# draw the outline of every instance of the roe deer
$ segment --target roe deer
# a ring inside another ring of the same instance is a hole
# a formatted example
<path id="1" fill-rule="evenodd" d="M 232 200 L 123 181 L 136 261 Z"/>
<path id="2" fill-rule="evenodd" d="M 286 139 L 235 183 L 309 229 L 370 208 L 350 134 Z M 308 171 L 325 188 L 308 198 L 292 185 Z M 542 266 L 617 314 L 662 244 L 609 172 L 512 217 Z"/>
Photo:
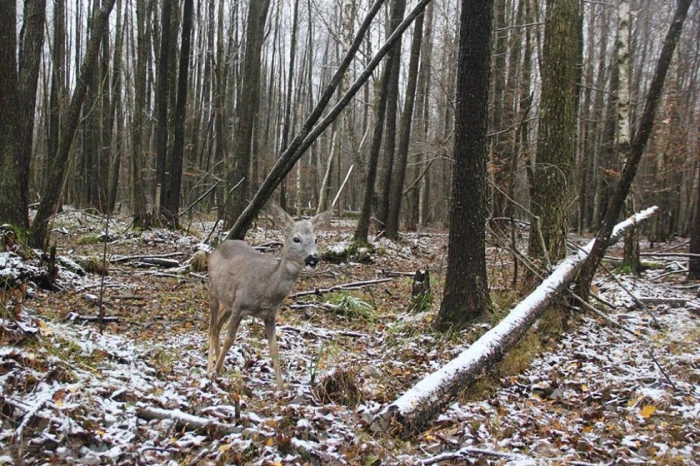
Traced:
<path id="1" fill-rule="evenodd" d="M 220 373 L 227 353 L 233 343 L 242 318 L 248 316 L 258 317 L 263 320 L 273 363 L 278 391 L 283 388 L 275 330 L 275 324 L 278 305 L 289 293 L 303 268 L 314 270 L 319 261 L 314 229 L 330 221 L 331 210 L 317 215 L 309 220 L 294 221 L 281 207 L 273 204 L 267 208 L 273 215 L 273 222 L 283 228 L 285 238 L 283 255 L 280 261 L 271 255 L 261 254 L 242 240 L 227 240 L 217 247 L 208 259 L 210 316 L 208 370 L 209 374 Z M 230 320 L 222 348 L 219 343 L 221 330 L 229 316 Z"/>

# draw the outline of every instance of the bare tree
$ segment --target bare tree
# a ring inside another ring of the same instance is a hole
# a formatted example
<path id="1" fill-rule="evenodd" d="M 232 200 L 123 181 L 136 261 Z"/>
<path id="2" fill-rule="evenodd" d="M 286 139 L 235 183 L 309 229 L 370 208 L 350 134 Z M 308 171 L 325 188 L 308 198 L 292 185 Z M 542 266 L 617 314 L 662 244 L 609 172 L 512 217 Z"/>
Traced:
<path id="1" fill-rule="evenodd" d="M 608 243 L 614 224 L 620 213 L 633 181 L 646 144 L 650 137 L 663 88 L 664 82 L 692 0 L 678 0 L 676 10 L 670 26 L 663 43 L 662 49 L 649 89 L 640 123 L 631 144 L 630 153 L 623 170 L 615 192 L 592 249 L 583 266 L 579 277 L 578 288 L 579 295 L 587 298 L 592 280 L 605 252 L 605 247 Z"/>
<path id="2" fill-rule="evenodd" d="M 420 15 L 415 22 L 409 65 L 408 78 L 404 107 L 401 116 L 399 139 L 395 170 L 391 180 L 391 189 L 389 199 L 389 206 L 385 231 L 387 238 L 398 239 L 400 216 L 407 163 L 417 83 L 417 79 L 423 30 L 424 15 Z"/>
<path id="3" fill-rule="evenodd" d="M 34 125 L 38 75 L 44 38 L 45 0 L 25 0 L 23 28 L 20 33 L 19 63 L 16 58 L 16 1 L 4 1 L 0 6 L 0 49 L 0 59 L 2 63 L 0 70 L 0 126 L 0 211 L 0 222 L 9 222 L 24 229 L 28 227 L 29 170 L 32 152 L 32 140 Z"/>
<path id="4" fill-rule="evenodd" d="M 246 49 L 243 67 L 243 75 L 242 80 L 243 86 L 236 112 L 238 121 L 236 127 L 232 166 L 229 171 L 228 180 L 230 187 L 241 183 L 233 201 L 229 203 L 230 207 L 226 213 L 225 222 L 226 227 L 233 225 L 234 221 L 241 215 L 247 204 L 250 179 L 251 149 L 254 125 L 257 120 L 257 113 L 260 88 L 259 78 L 261 69 L 261 51 L 264 38 L 264 29 L 270 2 L 269 0 L 252 1 L 248 11 Z"/>
<path id="5" fill-rule="evenodd" d="M 448 247 L 448 261 L 443 298 L 435 325 L 440 328 L 460 327 L 486 312 L 490 306 L 485 253 L 485 239 L 486 221 L 488 217 L 487 148 L 488 105 L 493 17 L 493 0 L 474 2 L 463 0 L 460 21 L 459 55 L 457 81 L 457 98 L 455 110 L 455 131 L 453 183 L 453 196 L 451 202 Z"/>
<path id="6" fill-rule="evenodd" d="M 540 120 L 534 181 L 532 187 L 532 211 L 541 221 L 533 219 L 529 245 L 529 255 L 541 258 L 548 254 L 552 261 L 562 259 L 566 253 L 566 243 L 568 223 L 568 192 L 572 178 L 575 132 L 577 68 L 578 57 L 577 48 L 570 45 L 570 39 L 578 36 L 577 29 L 579 25 L 579 0 L 549 0 L 546 9 L 544 49 L 542 63 L 542 90 Z M 540 239 L 540 234 L 544 241 L 544 247 Z"/>
<path id="7" fill-rule="evenodd" d="M 185 109 L 187 101 L 191 35 L 192 31 L 193 0 L 185 0 L 183 10 L 182 34 L 178 76 L 177 101 L 175 111 L 175 129 L 172 155 L 170 159 L 169 179 L 166 185 L 166 202 L 162 210 L 169 226 L 174 228 L 178 226 L 178 216 L 180 205 L 180 198 L 182 175 L 185 128 Z"/>
<path id="8" fill-rule="evenodd" d="M 95 13 L 91 21 L 91 33 L 72 97 L 61 131 L 61 137 L 56 157 L 51 163 L 50 174 L 43 191 L 42 199 L 40 203 L 29 234 L 29 243 L 34 247 L 45 248 L 49 238 L 49 221 L 58 208 L 62 189 L 67 173 L 67 163 L 73 139 L 78 123 L 88 84 L 91 80 L 100 49 L 101 42 L 108 24 L 109 15 L 113 8 L 116 0 L 104 0 L 101 7 Z"/>
<path id="9" fill-rule="evenodd" d="M 386 99 L 385 129 L 383 157 L 383 173 L 377 218 L 381 226 L 386 230 L 390 199 L 390 193 L 394 168 L 394 160 L 396 141 L 396 133 L 399 98 L 399 81 L 401 65 L 401 40 L 399 39 L 389 52 L 386 65 L 389 73 L 380 97 Z M 391 8 L 390 21 L 387 31 L 387 38 L 394 31 L 403 17 L 406 6 L 406 0 L 393 0 Z"/>

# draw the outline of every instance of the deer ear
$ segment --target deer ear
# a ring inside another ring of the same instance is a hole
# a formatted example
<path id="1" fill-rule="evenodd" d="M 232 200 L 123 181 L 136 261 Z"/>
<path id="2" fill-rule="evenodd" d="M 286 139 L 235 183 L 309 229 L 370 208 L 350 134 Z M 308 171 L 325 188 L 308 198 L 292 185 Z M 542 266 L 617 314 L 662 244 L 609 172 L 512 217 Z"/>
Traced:
<path id="1" fill-rule="evenodd" d="M 310 221 L 314 229 L 318 228 L 322 228 L 328 225 L 330 222 L 333 208 L 331 207 L 330 209 L 324 212 L 318 214 L 310 219 Z"/>
<path id="2" fill-rule="evenodd" d="M 279 205 L 275 203 L 268 203 L 266 210 L 270 217 L 273 223 L 284 230 L 290 229 L 295 223 L 293 218 L 283 209 Z"/>

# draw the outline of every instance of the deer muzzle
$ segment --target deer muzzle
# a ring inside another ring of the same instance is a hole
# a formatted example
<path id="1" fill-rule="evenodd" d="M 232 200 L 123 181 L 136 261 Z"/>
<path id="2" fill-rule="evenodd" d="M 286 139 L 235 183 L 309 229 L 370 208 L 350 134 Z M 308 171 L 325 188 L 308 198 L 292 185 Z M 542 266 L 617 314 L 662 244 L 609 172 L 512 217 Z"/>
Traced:
<path id="1" fill-rule="evenodd" d="M 312 254 L 308 256 L 307 256 L 304 262 L 306 267 L 313 269 L 315 269 L 318 264 L 320 259 L 318 255 L 319 254 Z"/>

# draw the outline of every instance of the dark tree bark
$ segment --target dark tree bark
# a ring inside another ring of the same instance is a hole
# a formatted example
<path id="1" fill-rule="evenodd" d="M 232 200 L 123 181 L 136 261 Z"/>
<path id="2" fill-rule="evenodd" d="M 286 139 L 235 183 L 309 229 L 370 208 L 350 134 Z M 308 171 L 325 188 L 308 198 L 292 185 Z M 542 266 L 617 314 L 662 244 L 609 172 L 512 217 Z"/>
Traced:
<path id="1" fill-rule="evenodd" d="M 597 223 L 601 224 L 606 214 L 610 199 L 614 193 L 615 183 L 615 179 L 619 171 L 619 162 L 616 158 L 616 143 L 615 139 L 617 119 L 617 111 L 619 80 L 619 67 L 615 61 L 611 65 L 609 95 L 604 118 L 602 137 L 602 146 L 600 150 L 600 154 L 598 166 L 599 171 L 598 176 L 599 183 L 598 205 L 597 210 L 598 214 Z"/>
<path id="2" fill-rule="evenodd" d="M 421 188 L 428 184 L 430 165 L 423 165 L 427 159 L 428 143 L 428 132 L 430 124 L 430 90 L 433 41 L 433 3 L 427 7 L 425 14 L 425 36 L 422 41 L 421 62 L 418 79 L 416 100 L 418 106 L 416 118 L 418 125 L 417 141 L 420 146 L 416 158 L 413 173 L 413 186 L 409 193 L 410 217 L 408 228 L 413 231 L 421 221 L 421 193 L 427 190 Z"/>
<path id="3" fill-rule="evenodd" d="M 262 208 L 281 181 L 292 169 L 296 163 L 316 139 L 337 117 L 369 78 L 393 44 L 432 0 L 421 0 L 407 16 L 388 41 L 383 44 L 350 88 L 322 120 L 318 122 L 325 108 L 336 89 L 360 45 L 362 40 L 379 8 L 382 0 L 378 0 L 369 12 L 359 29 L 351 47 L 323 92 L 318 102 L 298 133 L 272 169 L 249 204 L 229 232 L 226 239 L 240 239 L 244 237 L 253 219 Z"/>
<path id="4" fill-rule="evenodd" d="M 228 77 L 226 61 L 226 55 L 224 43 L 224 2 L 219 2 L 217 34 L 216 76 L 215 87 L 215 139 L 214 164 L 223 163 L 226 152 L 226 124 L 227 120 L 226 103 L 226 96 Z M 219 200 L 218 204 L 219 214 L 223 213 L 223 202 L 221 201 L 223 188 L 219 188 L 215 193 Z"/>
<path id="5" fill-rule="evenodd" d="M 121 101 L 122 79 L 122 65 L 123 43 L 125 26 L 122 22 L 122 4 L 121 0 L 117 0 L 117 15 L 116 36 L 113 60 L 112 81 L 110 90 L 111 96 L 111 102 L 107 122 L 108 130 L 107 135 L 108 139 L 105 145 L 109 144 L 110 151 L 112 143 L 112 132 L 116 119 L 117 124 L 116 153 L 113 158 L 110 170 L 110 177 L 109 190 L 107 202 L 107 212 L 113 213 L 116 202 L 122 154 L 121 146 L 122 120 L 121 116 L 122 110 Z"/>
<path id="6" fill-rule="evenodd" d="M 161 208 L 169 227 L 174 228 L 178 227 L 178 216 L 180 205 L 180 194 L 182 177 L 185 129 L 184 125 L 188 90 L 189 62 L 190 56 L 193 8 L 193 0 L 185 0 L 183 10 L 182 33 L 178 77 L 177 100 L 175 110 L 175 127 L 173 149 L 168 172 L 169 179 L 166 183 L 166 203 Z"/>
<path id="7" fill-rule="evenodd" d="M 284 108 L 285 110 L 283 124 L 283 128 L 281 144 L 279 154 L 282 154 L 288 145 L 289 133 L 292 120 L 291 112 L 292 104 L 292 96 L 293 92 L 292 88 L 295 65 L 296 51 L 299 0 L 295 0 L 293 10 L 292 26 L 290 46 L 290 57 L 286 88 L 286 96 Z M 283 181 L 280 192 L 280 205 L 283 209 L 287 209 L 286 200 L 286 187 Z"/>
<path id="8" fill-rule="evenodd" d="M 571 183 L 575 151 L 578 47 L 572 46 L 571 40 L 578 37 L 579 19 L 579 0 L 548 0 L 546 10 L 545 35 L 542 65 L 542 93 L 536 164 L 532 189 L 532 212 L 540 218 L 540 223 L 532 220 L 528 254 L 536 258 L 544 258 L 546 252 L 553 263 L 565 256 L 568 221 L 568 192 Z M 540 233 L 544 241 L 545 252 L 540 239 Z"/>
<path id="9" fill-rule="evenodd" d="M 370 223 L 373 201 L 375 194 L 375 184 L 377 176 L 378 166 L 387 104 L 388 84 L 390 78 L 392 65 L 390 55 L 386 61 L 379 86 L 380 92 L 377 101 L 374 118 L 375 118 L 372 140 L 367 166 L 367 175 L 365 181 L 365 188 L 362 205 L 358 222 L 354 235 L 354 241 L 359 244 L 364 244 L 368 242 Z"/>
<path id="10" fill-rule="evenodd" d="M 493 0 L 478 2 L 463 0 L 461 15 L 455 120 L 454 164 L 453 172 L 447 271 L 443 298 L 435 325 L 442 329 L 461 327 L 487 311 L 490 306 L 490 301 L 486 269 L 485 246 L 486 221 L 488 217 L 487 147 L 488 106 L 493 18 Z"/>
<path id="11" fill-rule="evenodd" d="M 663 44 L 661 53 L 650 85 L 645 104 L 638 128 L 632 140 L 629 157 L 624 167 L 616 190 L 596 238 L 591 252 L 582 268 L 577 286 L 579 297 L 588 298 L 591 283 L 599 265 L 602 260 L 616 220 L 619 216 L 637 171 L 638 166 L 651 133 L 656 113 L 662 94 L 665 79 L 692 0 L 678 0 L 676 10 Z"/>
<path id="12" fill-rule="evenodd" d="M 504 194 L 508 191 L 507 183 L 509 172 L 508 162 L 511 156 L 512 144 L 509 144 L 510 132 L 502 133 L 503 129 L 512 123 L 506 117 L 506 80 L 508 76 L 506 65 L 508 32 L 506 16 L 507 0 L 495 0 L 495 17 L 496 29 L 494 33 L 493 72 L 493 104 L 491 129 L 494 133 L 490 142 L 492 148 L 491 161 L 494 185 L 500 189 L 493 189 L 491 209 L 492 217 L 499 219 L 494 223 L 500 226 L 504 225 L 503 219 L 506 215 L 506 209 L 507 201 Z"/>
<path id="13" fill-rule="evenodd" d="M 246 207 L 248 202 L 249 188 L 251 184 L 250 175 L 251 150 L 254 126 L 257 120 L 258 106 L 260 91 L 261 51 L 264 39 L 265 26 L 270 0 L 259 0 L 250 3 L 247 22 L 246 50 L 243 67 L 242 89 L 237 110 L 238 121 L 235 136 L 232 166 L 228 178 L 229 186 L 232 187 L 241 182 L 235 197 L 229 204 L 229 208 L 225 215 L 225 226 L 230 228 Z"/>
<path id="14" fill-rule="evenodd" d="M 167 180 L 166 175 L 168 141 L 169 131 L 169 102 L 168 98 L 170 87 L 170 43 L 172 4 L 172 0 L 163 0 L 161 15 L 161 30 L 160 47 L 157 72 L 156 103 L 157 126 L 156 137 L 156 181 L 154 199 L 159 196 L 156 200 L 157 204 L 162 207 Z M 157 211 L 153 220 L 159 223 L 162 212 Z"/>
<path id="15" fill-rule="evenodd" d="M 386 230 L 390 200 L 390 193 L 393 175 L 396 140 L 396 133 L 399 93 L 399 81 L 401 65 L 401 42 L 400 38 L 388 53 L 387 62 L 390 72 L 385 88 L 382 93 L 382 97 L 386 99 L 386 123 L 384 141 L 384 169 L 381 186 L 381 192 L 377 216 L 382 229 Z M 391 21 L 387 33 L 387 39 L 401 21 L 405 12 L 406 0 L 393 0 L 391 11 Z"/>
<path id="16" fill-rule="evenodd" d="M 18 110 L 18 98 L 17 91 L 18 83 L 16 53 L 16 1 L 2 1 L 0 5 L 0 41 L 3 45 L 0 49 L 0 135 L 0 195 L 0 223 L 10 223 L 26 228 L 28 221 L 28 211 L 22 208 L 20 199 L 21 173 L 21 163 L 19 159 L 18 136 L 18 129 L 15 123 L 15 116 Z"/>
<path id="17" fill-rule="evenodd" d="M 51 168 L 49 177 L 42 193 L 42 199 L 39 206 L 29 234 L 29 242 L 32 247 L 45 248 L 49 238 L 49 220 L 58 208 L 62 189 L 67 173 L 67 162 L 74 135 L 78 125 L 82 106 L 85 99 L 88 81 L 90 82 L 95 69 L 101 42 L 108 24 L 108 18 L 116 0 L 104 0 L 102 6 L 95 14 L 91 20 L 91 33 L 72 97 L 61 131 L 61 137 L 56 157 L 51 163 Z"/>
<path id="18" fill-rule="evenodd" d="M 389 207 L 385 232 L 387 238 L 398 239 L 401 208 L 408 156 L 408 152 L 412 125 L 420 55 L 424 15 L 420 15 L 416 20 L 412 42 L 405 102 L 401 118 L 398 149 L 394 174 L 391 180 L 391 189 L 389 199 Z"/>
<path id="19" fill-rule="evenodd" d="M 45 0 L 25 0 L 23 28 L 20 33 L 19 64 L 16 60 L 16 1 L 4 1 L 0 7 L 0 35 L 2 68 L 0 72 L 0 117 L 0 222 L 7 222 L 25 229 L 29 226 L 28 211 L 29 174 L 31 157 L 38 75 L 44 38 Z"/>
<path id="20" fill-rule="evenodd" d="M 150 42 L 151 28 L 147 15 L 146 0 L 136 0 L 137 39 L 137 54 L 134 85 L 134 110 L 132 124 L 132 151 L 130 163 L 131 187 L 131 198 L 134 223 L 137 228 L 148 228 L 151 224 L 147 209 L 146 198 L 145 179 L 143 171 L 145 167 L 144 118 L 146 99 L 148 51 Z"/>
<path id="21" fill-rule="evenodd" d="M 690 253 L 695 255 L 690 257 L 688 278 L 697 280 L 700 279 L 700 178 L 697 183 L 697 189 L 695 203 L 694 220 L 691 227 Z"/>
<path id="22" fill-rule="evenodd" d="M 327 86 L 320 97 L 318 102 L 300 130 L 284 152 L 278 159 L 275 165 L 263 182 L 249 205 L 237 220 L 226 239 L 243 239 L 253 219 L 262 208 L 276 188 L 290 171 L 312 141 L 307 141 L 307 136 L 311 136 L 312 128 L 315 135 L 314 139 L 325 128 L 313 127 L 318 121 L 340 82 L 344 73 L 348 68 L 361 44 L 365 34 L 369 28 L 374 17 L 381 7 L 383 0 L 378 0 L 370 10 L 358 31 L 352 45 Z M 355 89 L 343 106 L 347 104 L 357 90 Z M 369 77 L 369 73 L 364 79 L 363 84 Z M 426 4 L 431 0 L 423 0 Z M 385 49 L 382 57 L 387 53 Z M 377 62 L 370 72 L 377 66 Z"/>
<path id="23" fill-rule="evenodd" d="M 65 80 L 66 72 L 65 66 L 66 62 L 65 54 L 66 44 L 66 37 L 65 0 L 54 0 L 53 29 L 52 62 L 51 85 L 49 101 L 47 154 L 40 169 L 40 179 L 43 180 L 47 178 L 48 174 L 48 162 L 54 158 L 57 150 L 59 138 L 60 118 L 61 112 L 64 107 L 65 88 L 66 88 Z"/>

